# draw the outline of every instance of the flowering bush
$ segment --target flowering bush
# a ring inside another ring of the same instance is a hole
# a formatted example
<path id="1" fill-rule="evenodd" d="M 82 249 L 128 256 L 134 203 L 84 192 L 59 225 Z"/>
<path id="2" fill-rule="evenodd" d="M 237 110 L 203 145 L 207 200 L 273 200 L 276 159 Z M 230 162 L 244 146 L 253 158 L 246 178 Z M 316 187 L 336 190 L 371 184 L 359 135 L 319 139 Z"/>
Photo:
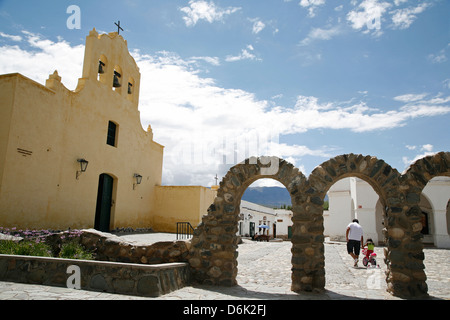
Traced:
<path id="1" fill-rule="evenodd" d="M 18 229 L 14 227 L 9 229 L 10 228 L 6 228 L 0 227 L 0 233 L 1 233 L 5 235 L 24 238 L 24 240 L 28 241 L 32 241 L 38 243 L 45 241 L 45 238 L 49 235 L 53 233 L 52 231 L 48 230 L 30 230 L 28 229 L 24 230 Z"/>

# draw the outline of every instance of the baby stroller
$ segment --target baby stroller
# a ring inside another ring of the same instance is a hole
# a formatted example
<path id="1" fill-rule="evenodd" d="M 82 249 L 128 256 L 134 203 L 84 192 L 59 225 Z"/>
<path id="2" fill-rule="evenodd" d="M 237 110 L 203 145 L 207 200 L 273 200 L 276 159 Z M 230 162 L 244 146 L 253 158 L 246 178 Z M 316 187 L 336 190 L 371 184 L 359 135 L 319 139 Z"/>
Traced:
<path id="1" fill-rule="evenodd" d="M 368 268 L 376 268 L 380 266 L 378 264 L 377 266 L 376 258 L 377 256 L 375 252 L 372 252 L 368 258 L 367 255 L 367 247 L 364 247 L 362 251 L 362 253 L 364 256 L 363 261 L 363 265 Z"/>

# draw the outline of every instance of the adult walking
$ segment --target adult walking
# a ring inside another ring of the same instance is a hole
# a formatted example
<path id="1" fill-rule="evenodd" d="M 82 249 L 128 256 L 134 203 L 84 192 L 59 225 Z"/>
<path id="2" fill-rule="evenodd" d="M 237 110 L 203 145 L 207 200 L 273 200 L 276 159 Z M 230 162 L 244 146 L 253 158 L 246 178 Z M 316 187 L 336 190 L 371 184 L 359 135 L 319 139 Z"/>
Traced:
<path id="1" fill-rule="evenodd" d="M 351 255 L 354 260 L 354 267 L 357 267 L 360 251 L 364 243 L 363 238 L 363 230 L 359 223 L 358 219 L 353 219 L 352 223 L 349 224 L 346 231 L 347 249 L 349 255 Z"/>

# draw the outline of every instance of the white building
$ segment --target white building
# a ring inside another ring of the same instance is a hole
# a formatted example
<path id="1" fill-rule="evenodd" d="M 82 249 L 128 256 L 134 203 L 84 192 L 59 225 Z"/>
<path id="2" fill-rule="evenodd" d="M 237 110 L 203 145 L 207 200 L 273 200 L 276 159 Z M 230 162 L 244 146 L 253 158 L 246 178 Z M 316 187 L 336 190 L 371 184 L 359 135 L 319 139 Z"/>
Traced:
<path id="1" fill-rule="evenodd" d="M 364 230 L 364 239 L 372 238 L 375 243 L 382 243 L 384 238 L 382 232 L 383 226 L 382 222 L 383 212 L 383 208 L 378 196 L 372 187 L 367 183 L 361 179 L 352 177 L 340 180 L 333 185 L 328 192 L 329 202 L 329 210 L 324 212 L 324 234 L 334 240 L 340 240 L 345 241 L 345 233 L 347 225 L 355 218 L 357 218 Z M 439 248 L 450 248 L 450 215 L 449 211 L 450 185 L 450 177 L 436 177 L 427 184 L 422 193 L 421 198 L 420 205 L 423 215 L 423 223 L 424 227 L 422 231 L 424 236 L 423 241 L 425 245 L 433 245 Z"/>
<path id="2" fill-rule="evenodd" d="M 238 235 L 242 236 L 251 237 L 258 234 L 264 234 L 269 235 L 273 238 L 280 238 L 287 239 L 290 235 L 290 229 L 293 225 L 292 220 L 292 211 L 277 209 L 277 210 L 267 207 L 252 203 L 247 201 L 241 200 L 240 209 L 240 218 Z M 262 225 L 266 225 L 268 229 L 258 227 Z"/>

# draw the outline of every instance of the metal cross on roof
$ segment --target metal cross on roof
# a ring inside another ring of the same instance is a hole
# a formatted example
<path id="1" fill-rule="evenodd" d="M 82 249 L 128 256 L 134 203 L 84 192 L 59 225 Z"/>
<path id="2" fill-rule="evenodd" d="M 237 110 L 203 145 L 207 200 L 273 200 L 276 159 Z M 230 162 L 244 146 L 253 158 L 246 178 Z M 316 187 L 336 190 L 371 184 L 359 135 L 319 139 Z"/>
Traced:
<path id="1" fill-rule="evenodd" d="M 118 27 L 118 33 L 120 36 L 120 30 L 124 31 L 122 27 L 120 25 L 120 21 L 117 21 L 119 22 L 114 24 Z"/>

